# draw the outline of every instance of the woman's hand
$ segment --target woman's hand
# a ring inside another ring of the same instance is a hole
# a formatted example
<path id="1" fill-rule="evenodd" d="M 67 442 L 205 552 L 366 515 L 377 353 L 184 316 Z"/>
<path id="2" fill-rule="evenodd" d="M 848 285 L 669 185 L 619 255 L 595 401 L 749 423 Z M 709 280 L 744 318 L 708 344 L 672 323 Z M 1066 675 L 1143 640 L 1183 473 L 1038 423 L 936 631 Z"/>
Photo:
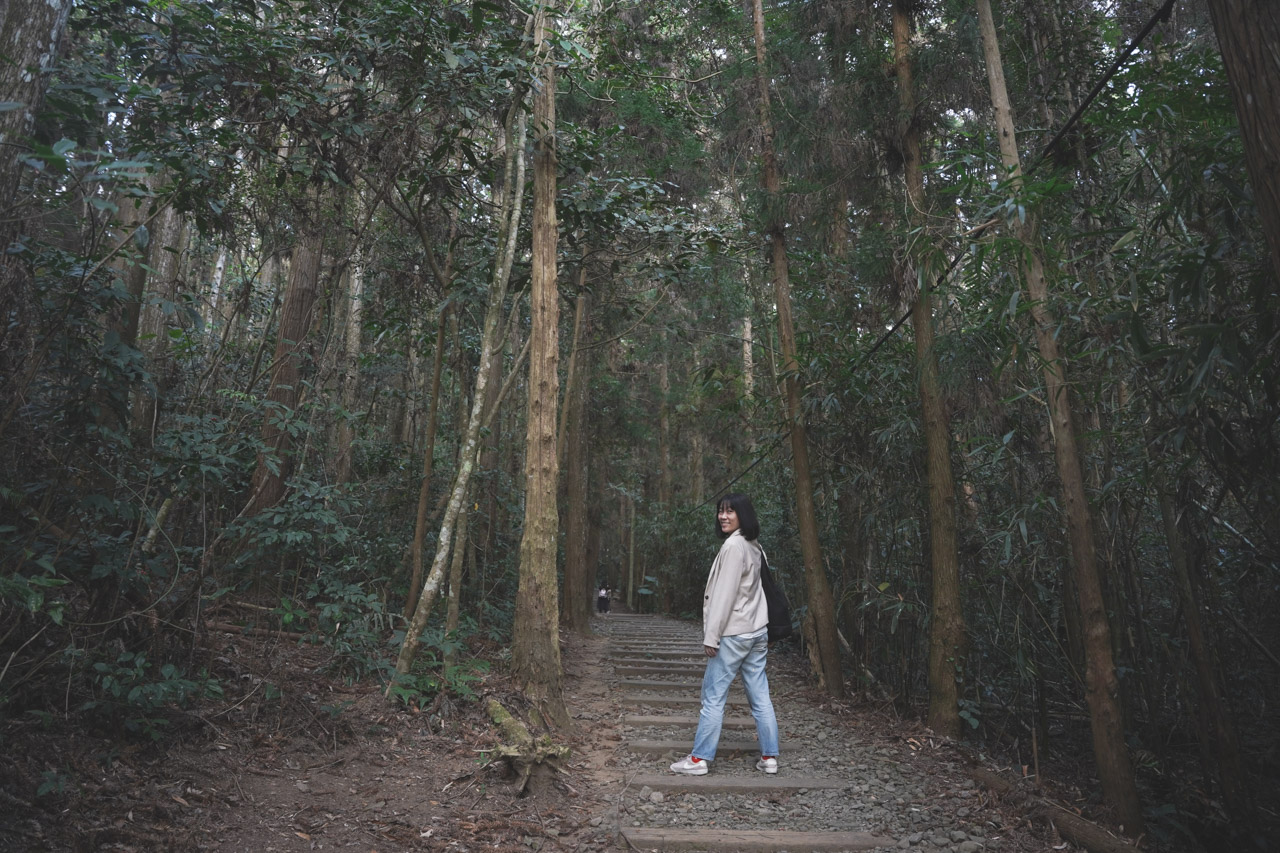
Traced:
<path id="1" fill-rule="evenodd" d="M 705 655 L 709 658 L 715 658 L 718 652 L 718 647 L 706 646 L 704 644 L 704 651 Z"/>

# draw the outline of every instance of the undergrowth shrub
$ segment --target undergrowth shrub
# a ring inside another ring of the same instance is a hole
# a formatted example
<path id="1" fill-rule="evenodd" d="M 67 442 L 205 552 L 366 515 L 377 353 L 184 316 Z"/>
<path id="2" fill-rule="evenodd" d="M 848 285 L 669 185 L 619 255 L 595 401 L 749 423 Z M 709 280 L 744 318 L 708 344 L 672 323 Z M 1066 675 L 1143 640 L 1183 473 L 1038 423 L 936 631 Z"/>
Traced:
<path id="1" fill-rule="evenodd" d="M 461 657 L 469 648 L 469 641 L 476 639 L 480 628 L 472 617 L 461 617 L 458 631 L 446 633 L 441 625 L 422 632 L 420 646 L 411 671 L 402 675 L 395 673 L 392 659 L 388 657 L 385 669 L 386 678 L 390 683 L 390 694 L 398 699 L 407 707 L 423 707 L 441 695 L 473 702 L 476 697 L 474 686 L 483 680 L 490 667 L 490 662 L 480 657 Z M 403 640 L 403 631 L 397 631 L 393 638 L 392 647 L 397 649 Z"/>
<path id="2" fill-rule="evenodd" d="M 92 697 L 79 706 L 80 711 L 94 715 L 101 722 L 121 725 L 128 733 L 144 735 L 154 740 L 160 739 L 169 725 L 168 713 L 185 708 L 194 699 L 222 697 L 222 686 L 204 670 L 193 677 L 171 662 L 157 666 L 143 653 L 124 651 L 114 657 L 95 661 L 90 668 Z"/>

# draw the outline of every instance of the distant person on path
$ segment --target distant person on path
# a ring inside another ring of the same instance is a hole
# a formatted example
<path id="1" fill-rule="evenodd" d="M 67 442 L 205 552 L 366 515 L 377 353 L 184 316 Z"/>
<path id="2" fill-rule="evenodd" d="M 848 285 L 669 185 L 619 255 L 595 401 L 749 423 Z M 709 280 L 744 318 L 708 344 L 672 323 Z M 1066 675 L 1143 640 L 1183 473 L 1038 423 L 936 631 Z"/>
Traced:
<path id="1" fill-rule="evenodd" d="M 670 766 L 672 773 L 704 776 L 717 751 L 729 687 L 740 672 L 755 721 L 761 754 L 755 768 L 771 775 L 778 772 L 778 727 L 766 677 L 768 607 L 760 581 L 763 549 L 758 545 L 759 523 L 750 499 L 744 494 L 727 494 L 717 503 L 716 532 L 724 541 L 711 569 L 704 593 L 704 651 L 708 659 L 702 685 L 699 721 L 691 754 Z"/>
<path id="2" fill-rule="evenodd" d="M 601 587 L 598 592 L 597 605 L 598 612 L 607 614 L 610 610 L 610 595 L 608 587 Z"/>

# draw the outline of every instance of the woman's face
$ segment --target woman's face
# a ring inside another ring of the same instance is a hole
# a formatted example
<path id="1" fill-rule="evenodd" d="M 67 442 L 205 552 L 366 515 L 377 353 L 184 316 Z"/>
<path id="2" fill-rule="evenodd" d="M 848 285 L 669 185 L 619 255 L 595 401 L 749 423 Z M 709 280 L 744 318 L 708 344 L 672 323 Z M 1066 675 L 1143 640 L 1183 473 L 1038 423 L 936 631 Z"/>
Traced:
<path id="1" fill-rule="evenodd" d="M 740 521 L 736 512 L 733 507 L 727 504 L 722 504 L 718 509 L 717 516 L 721 532 L 726 535 L 732 534 L 740 528 Z"/>

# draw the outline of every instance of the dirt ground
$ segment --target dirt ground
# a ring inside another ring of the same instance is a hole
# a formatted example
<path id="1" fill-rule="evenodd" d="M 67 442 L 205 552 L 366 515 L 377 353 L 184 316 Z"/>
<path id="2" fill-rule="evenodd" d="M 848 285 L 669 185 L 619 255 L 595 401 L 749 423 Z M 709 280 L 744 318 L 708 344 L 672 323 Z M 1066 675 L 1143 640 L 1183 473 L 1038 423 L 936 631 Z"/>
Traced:
<path id="1" fill-rule="evenodd" d="M 506 766 L 487 757 L 500 741 L 480 702 L 458 702 L 419 709 L 384 699 L 375 684 L 347 685 L 323 674 L 324 655 L 317 649 L 276 640 L 224 634 L 214 639 L 225 696 L 172 718 L 172 735 L 159 744 L 118 732 L 86 732 L 48 715 L 0 721 L 0 851 L 301 851 L 305 850 L 416 851 L 588 849 L 604 845 L 606 829 L 590 822 L 604 810 L 594 775 L 616 743 L 616 709 L 598 672 L 604 639 L 566 639 L 562 653 L 574 731 L 555 735 L 573 750 L 562 772 L 536 775 L 522 796 Z M 500 676 L 490 675 L 476 688 L 479 696 L 496 698 L 522 717 L 528 710 Z M 269 684 L 281 684 L 281 695 L 267 698 Z"/>
<path id="2" fill-rule="evenodd" d="M 573 751 L 561 769 L 535 775 L 526 793 L 519 792 L 506 765 L 489 757 L 500 739 L 480 700 L 412 708 L 384 699 L 373 682 L 351 686 L 327 673 L 325 651 L 278 638 L 210 634 L 210 651 L 225 695 L 172 718 L 171 735 L 158 743 L 117 732 L 86 732 L 56 718 L 25 716 L 0 722 L 0 851 L 282 851 L 351 850 L 372 853 L 395 851 L 584 851 L 613 849 L 616 840 L 610 810 L 620 791 L 616 766 L 622 708 L 604 664 L 606 637 L 562 637 L 565 689 L 574 730 L 553 735 Z M 873 708 L 839 708 L 864 736 L 896 740 L 921 736 L 920 727 Z M 1010 815 L 1004 852 L 1068 848 L 1039 831 L 1017 832 L 1018 818 Z M 495 698 L 525 720 L 529 710 L 503 677 L 494 673 L 475 686 L 481 699 Z M 940 749 L 937 761 L 952 763 L 956 756 Z"/>

